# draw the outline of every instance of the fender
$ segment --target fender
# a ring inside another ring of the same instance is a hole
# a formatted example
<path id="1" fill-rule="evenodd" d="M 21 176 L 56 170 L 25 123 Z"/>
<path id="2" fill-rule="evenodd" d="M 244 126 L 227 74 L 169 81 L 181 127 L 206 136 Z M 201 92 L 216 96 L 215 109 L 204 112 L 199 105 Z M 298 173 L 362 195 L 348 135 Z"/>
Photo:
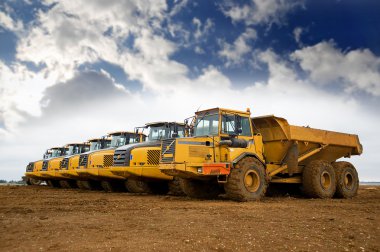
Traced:
<path id="1" fill-rule="evenodd" d="M 232 161 L 233 165 L 237 164 L 239 161 L 248 156 L 249 157 L 253 157 L 255 158 L 263 164 L 266 169 L 266 165 L 265 162 L 258 157 L 257 154 L 256 154 L 252 152 L 245 152 L 241 154 L 236 158 Z"/>

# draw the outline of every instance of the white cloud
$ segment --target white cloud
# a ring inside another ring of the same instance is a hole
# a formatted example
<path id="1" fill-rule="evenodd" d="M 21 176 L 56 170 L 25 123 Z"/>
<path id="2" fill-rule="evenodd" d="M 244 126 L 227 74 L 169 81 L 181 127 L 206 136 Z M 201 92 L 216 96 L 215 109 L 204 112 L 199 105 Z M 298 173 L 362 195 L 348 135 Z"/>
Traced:
<path id="1" fill-rule="evenodd" d="M 22 30 L 23 30 L 24 27 L 22 22 L 19 20 L 15 20 L 7 14 L 1 11 L 0 12 L 0 27 L 2 27 L 6 29 L 14 32 L 18 32 Z"/>
<path id="2" fill-rule="evenodd" d="M 303 5 L 303 0 L 294 0 L 290 1 L 284 0 L 251 0 L 249 4 L 246 4 L 242 6 L 237 4 L 229 4 L 226 6 L 224 6 L 222 10 L 225 15 L 231 18 L 233 22 L 243 22 L 247 25 L 267 24 L 270 25 L 275 24 L 280 25 L 283 21 L 286 14 L 294 9 L 299 7 Z"/>
<path id="3" fill-rule="evenodd" d="M 301 35 L 302 34 L 304 30 L 300 27 L 296 27 L 293 31 L 294 38 L 298 45 L 301 46 L 302 46 Z"/>
<path id="4" fill-rule="evenodd" d="M 380 58 L 376 56 L 368 49 L 361 49 L 351 50 L 344 52 L 337 48 L 333 41 L 324 41 L 312 46 L 306 47 L 295 51 L 291 56 L 295 60 L 299 61 L 301 67 L 310 74 L 311 79 L 317 84 L 328 85 L 334 84 L 337 82 L 342 83 L 346 92 L 350 93 L 358 91 L 362 91 L 375 96 L 380 96 Z"/>
<path id="5" fill-rule="evenodd" d="M 218 53 L 220 57 L 224 58 L 226 60 L 226 64 L 227 68 L 229 66 L 241 64 L 244 60 L 244 56 L 249 53 L 250 53 L 252 49 L 250 45 L 249 44 L 254 40 L 257 38 L 257 34 L 255 30 L 250 28 L 247 28 L 245 32 L 240 35 L 233 43 L 234 44 L 230 44 L 226 42 L 222 42 L 221 45 L 222 49 Z"/>
<path id="6" fill-rule="evenodd" d="M 214 24 L 211 19 L 208 18 L 202 26 L 202 24 L 201 20 L 195 17 L 194 17 L 192 21 L 193 24 L 195 25 L 196 29 L 194 33 L 194 36 L 197 41 L 201 39 L 203 37 L 207 36 L 207 35 L 214 25 Z"/>

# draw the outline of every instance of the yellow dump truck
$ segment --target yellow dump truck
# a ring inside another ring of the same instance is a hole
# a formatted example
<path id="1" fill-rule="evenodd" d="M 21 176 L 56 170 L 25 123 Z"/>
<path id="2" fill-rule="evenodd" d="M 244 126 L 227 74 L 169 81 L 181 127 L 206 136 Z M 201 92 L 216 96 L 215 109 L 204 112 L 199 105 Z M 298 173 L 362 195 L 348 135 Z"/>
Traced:
<path id="1" fill-rule="evenodd" d="M 61 177 L 60 182 L 61 187 L 66 188 L 78 188 L 76 180 L 79 179 L 79 174 L 78 176 L 77 170 L 79 167 L 79 162 L 80 154 L 75 154 L 73 155 L 64 157 L 60 165 L 60 169 L 55 173 L 58 173 L 57 177 Z M 111 140 L 108 136 L 106 137 L 90 139 L 87 142 L 89 146 L 89 153 L 98 150 L 109 148 L 111 143 Z"/>
<path id="2" fill-rule="evenodd" d="M 58 173 L 56 172 L 60 169 L 61 163 L 64 157 L 70 155 L 82 153 L 88 151 L 89 147 L 90 146 L 86 143 L 73 143 L 65 145 L 61 151 L 61 156 L 56 157 L 52 157 L 43 161 L 42 168 L 39 174 L 46 182 L 49 186 L 54 187 L 61 187 L 60 180 L 65 178 Z"/>
<path id="3" fill-rule="evenodd" d="M 25 179 L 24 179 L 27 185 L 40 185 L 44 178 L 40 174 L 41 169 L 42 171 L 43 161 L 51 158 L 56 157 L 62 156 L 63 151 L 64 153 L 64 148 L 62 147 L 54 147 L 47 150 L 46 151 L 43 156 L 43 159 L 34 162 L 30 162 L 27 166 L 26 168 Z"/>
<path id="4" fill-rule="evenodd" d="M 98 150 L 80 155 L 79 162 L 79 167 L 76 171 L 79 176 L 77 183 L 78 187 L 82 189 L 95 190 L 103 188 L 106 191 L 120 191 L 124 189 L 124 177 L 115 175 L 109 169 L 113 164 L 113 156 L 116 148 L 124 145 L 142 142 L 145 141 L 146 136 L 142 133 L 118 131 L 119 132 L 108 133 L 111 140 L 110 147 L 102 150 Z"/>
<path id="5" fill-rule="evenodd" d="M 216 108 L 197 112 L 194 120 L 192 137 L 176 139 L 167 139 L 162 141 L 160 168 L 165 174 L 179 177 L 183 191 L 190 197 L 205 198 L 213 198 L 223 191 L 231 199 L 239 201 L 257 200 L 264 196 L 269 183 L 296 183 L 301 185 L 305 194 L 310 197 L 321 198 L 340 197 L 345 198 L 354 197 L 357 193 L 359 181 L 357 171 L 353 165 L 345 161 L 336 161 L 337 159 L 362 154 L 362 148 L 357 135 L 341 133 L 304 127 L 289 125 L 285 119 L 273 116 L 250 118 L 249 109 L 245 112 L 219 108 Z"/>
<path id="6" fill-rule="evenodd" d="M 116 149 L 113 157 L 114 161 L 114 165 L 110 169 L 113 174 L 126 178 L 126 187 L 129 192 L 140 193 L 144 193 L 165 194 L 169 192 L 176 195 L 182 194 L 178 181 L 173 179 L 173 176 L 169 176 L 159 171 L 159 164 L 161 144 L 160 140 L 179 137 L 184 137 L 185 131 L 185 124 L 174 122 L 156 122 L 146 124 L 143 128 L 149 130 L 148 140 L 144 143 L 133 144 L 120 147 Z"/>

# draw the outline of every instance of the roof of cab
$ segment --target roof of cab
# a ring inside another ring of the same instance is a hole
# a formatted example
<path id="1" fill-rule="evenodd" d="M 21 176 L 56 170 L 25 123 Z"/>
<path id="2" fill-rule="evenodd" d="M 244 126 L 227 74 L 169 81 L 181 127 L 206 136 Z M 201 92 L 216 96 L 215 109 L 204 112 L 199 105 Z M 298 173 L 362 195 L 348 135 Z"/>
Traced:
<path id="1" fill-rule="evenodd" d="M 182 126 L 186 125 L 184 123 L 176 122 L 170 122 L 163 121 L 159 122 L 155 122 L 147 123 L 145 125 L 146 127 L 153 126 L 158 126 L 168 124 L 172 125 L 173 124 L 177 124 Z"/>
<path id="2" fill-rule="evenodd" d="M 127 131 L 116 131 L 108 133 L 108 135 L 117 135 L 128 134 L 132 134 L 136 135 L 136 134 L 135 132 Z M 144 135 L 146 134 L 140 133 L 136 133 L 140 135 Z"/>
<path id="3" fill-rule="evenodd" d="M 238 110 L 235 110 L 223 108 L 215 107 L 216 108 L 207 109 L 195 112 L 196 114 L 203 113 L 210 111 L 217 110 L 222 110 L 227 112 L 243 114 L 250 115 L 250 110 L 248 107 L 246 111 L 240 110 L 242 111 Z"/>

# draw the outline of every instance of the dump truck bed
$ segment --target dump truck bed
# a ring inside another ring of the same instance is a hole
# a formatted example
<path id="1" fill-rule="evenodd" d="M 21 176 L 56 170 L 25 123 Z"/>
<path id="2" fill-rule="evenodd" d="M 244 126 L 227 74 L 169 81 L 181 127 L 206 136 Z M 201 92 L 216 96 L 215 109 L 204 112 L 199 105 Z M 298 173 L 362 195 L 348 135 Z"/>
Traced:
<path id="1" fill-rule="evenodd" d="M 289 157 L 291 153 L 296 156 L 299 157 L 315 150 L 319 149 L 319 151 L 305 159 L 301 161 L 298 165 L 304 165 L 310 161 L 320 159 L 332 162 L 342 157 L 349 157 L 352 155 L 360 155 L 362 152 L 362 146 L 357 135 L 330 131 L 291 125 L 290 126 L 286 119 L 271 115 L 271 116 L 254 117 L 252 120 L 256 133 L 260 133 L 263 137 L 264 149 L 264 154 L 266 163 L 282 165 Z"/>

